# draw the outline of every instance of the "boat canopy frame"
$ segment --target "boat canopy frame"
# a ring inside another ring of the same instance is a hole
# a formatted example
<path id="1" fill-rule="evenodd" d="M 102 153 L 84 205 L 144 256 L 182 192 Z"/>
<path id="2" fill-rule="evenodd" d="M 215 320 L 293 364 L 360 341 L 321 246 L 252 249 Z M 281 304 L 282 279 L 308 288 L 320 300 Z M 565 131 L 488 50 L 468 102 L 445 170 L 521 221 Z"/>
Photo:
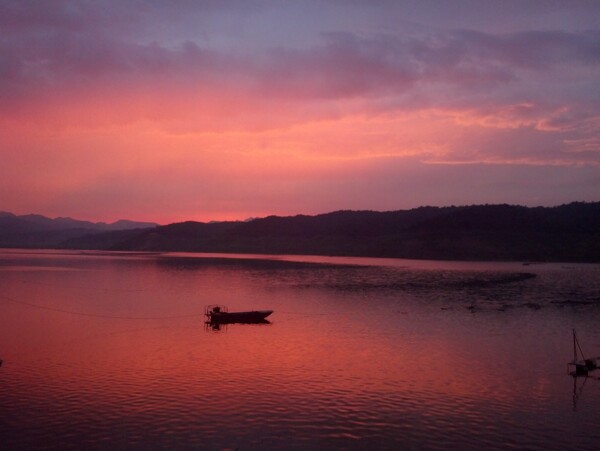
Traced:
<path id="1" fill-rule="evenodd" d="M 226 305 L 218 304 L 211 304 L 205 306 L 205 315 L 210 318 L 210 317 L 212 313 L 228 313 L 229 311 L 228 307 Z"/>

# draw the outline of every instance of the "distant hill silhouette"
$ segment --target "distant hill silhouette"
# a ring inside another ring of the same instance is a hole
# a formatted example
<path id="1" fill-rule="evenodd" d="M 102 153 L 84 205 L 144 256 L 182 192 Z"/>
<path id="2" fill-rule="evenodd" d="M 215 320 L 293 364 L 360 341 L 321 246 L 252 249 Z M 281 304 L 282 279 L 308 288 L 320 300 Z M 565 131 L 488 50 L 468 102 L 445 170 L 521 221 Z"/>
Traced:
<path id="1" fill-rule="evenodd" d="M 144 228 L 155 227 L 159 224 L 145 222 L 137 222 L 126 220 L 122 220 L 109 224 L 101 222 L 95 223 L 67 218 L 59 218 L 53 219 L 34 214 L 17 216 L 8 212 L 0 212 L 0 247 L 48 248 L 61 246 L 66 240 L 86 235 L 96 234 L 111 231 L 121 231 Z"/>
<path id="2" fill-rule="evenodd" d="M 600 202 L 588 203 L 577 202 L 556 207 L 527 207 L 507 205 L 491 205 L 436 207 L 423 207 L 411 210 L 383 212 L 369 211 L 340 211 L 314 216 L 301 215 L 290 217 L 270 216 L 249 221 L 209 223 L 186 222 L 139 230 L 118 231 L 66 238 L 59 246 L 64 248 L 83 249 L 247 253 L 331 255 L 466 260 L 561 261 L 600 262 Z"/>

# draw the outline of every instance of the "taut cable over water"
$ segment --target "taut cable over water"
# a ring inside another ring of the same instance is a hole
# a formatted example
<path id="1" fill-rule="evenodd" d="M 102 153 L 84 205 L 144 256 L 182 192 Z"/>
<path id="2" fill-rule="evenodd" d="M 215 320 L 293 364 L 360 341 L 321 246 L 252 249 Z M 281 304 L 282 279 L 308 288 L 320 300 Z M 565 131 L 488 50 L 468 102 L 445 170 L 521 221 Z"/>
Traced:
<path id="1" fill-rule="evenodd" d="M 600 358 L 585 358 L 577 337 L 575 329 L 573 329 L 573 348 L 574 356 L 573 361 L 568 363 L 568 367 L 573 366 L 575 370 L 571 373 L 576 376 L 581 375 L 587 376 L 588 372 L 598 369 L 598 361 Z M 579 354 L 581 354 L 581 359 L 579 359 Z"/>
<path id="2" fill-rule="evenodd" d="M 56 308 L 42 305 L 20 300 L 1 294 L 0 295 L 0 299 L 17 304 L 23 305 L 34 308 L 61 313 L 89 317 L 112 319 L 139 320 L 149 320 L 180 319 L 200 317 L 204 317 L 206 312 L 180 315 L 158 316 L 129 316 L 107 315 L 83 312 Z M 310 313 L 285 311 L 280 313 L 293 315 L 310 316 L 321 316 L 328 315 L 328 313 Z"/>
<path id="3" fill-rule="evenodd" d="M 112 319 L 141 320 L 153 320 L 176 319 L 180 319 L 198 317 L 204 316 L 204 313 L 198 313 L 182 315 L 164 316 L 149 316 L 145 317 L 139 316 L 128 316 L 108 315 L 80 312 L 55 308 L 19 300 L 4 295 L 0 295 L 0 298 L 10 302 L 39 309 L 68 314 L 89 317 Z"/>

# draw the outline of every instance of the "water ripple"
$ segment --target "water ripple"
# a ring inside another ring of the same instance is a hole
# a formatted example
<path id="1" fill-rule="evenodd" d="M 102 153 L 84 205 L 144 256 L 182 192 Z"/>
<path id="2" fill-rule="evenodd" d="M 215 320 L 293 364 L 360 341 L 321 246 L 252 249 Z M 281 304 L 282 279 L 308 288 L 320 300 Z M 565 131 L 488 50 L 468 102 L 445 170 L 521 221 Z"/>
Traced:
<path id="1" fill-rule="evenodd" d="M 182 269 L 141 258 L 115 262 L 108 257 L 94 264 L 82 256 L 62 263 L 58 256 L 48 257 L 56 267 L 86 268 L 91 271 L 3 271 L 0 275 L 2 294 L 67 311 L 95 311 L 107 317 L 76 318 L 57 311 L 40 311 L 25 305 L 6 305 L 0 320 L 0 342 L 4 364 L 0 369 L 0 432 L 4 449 L 457 449 L 592 449 L 599 441 L 600 380 L 577 381 L 564 374 L 571 352 L 570 329 L 575 326 L 590 347 L 600 343 L 598 302 L 600 282 L 594 270 L 550 268 L 534 269 L 535 278 L 510 270 L 426 270 L 403 267 L 383 268 L 289 266 L 273 271 L 273 265 L 229 268 L 221 262 Z M 201 320 L 182 317 L 180 322 L 158 320 L 142 327 L 113 317 L 165 316 L 197 309 L 209 300 L 242 308 L 273 307 L 273 324 L 266 326 L 231 325 L 218 332 L 205 333 Z M 20 264 L 41 266 L 45 260 L 31 259 Z"/>

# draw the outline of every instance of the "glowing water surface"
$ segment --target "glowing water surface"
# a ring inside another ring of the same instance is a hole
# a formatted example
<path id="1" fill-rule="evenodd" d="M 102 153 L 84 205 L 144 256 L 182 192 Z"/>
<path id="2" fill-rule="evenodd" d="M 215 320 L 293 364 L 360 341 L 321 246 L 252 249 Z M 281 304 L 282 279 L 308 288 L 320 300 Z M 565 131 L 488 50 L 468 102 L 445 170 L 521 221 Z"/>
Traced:
<path id="1" fill-rule="evenodd" d="M 585 353 L 600 356 L 600 274 L 599 265 L 431 262 L 406 260 L 280 256 L 275 257 L 205 254 L 92 253 L 0 250 L 0 386 L 0 435 L 3 449 L 114 449 L 314 449 L 318 448 L 403 449 L 561 449 L 596 448 L 600 442 L 600 374 L 574 379 L 567 375 L 566 363 L 573 357 L 571 330 L 576 327 Z M 274 309 L 270 324 L 206 327 L 202 316 L 204 304 L 225 303 L 231 310 Z"/>

